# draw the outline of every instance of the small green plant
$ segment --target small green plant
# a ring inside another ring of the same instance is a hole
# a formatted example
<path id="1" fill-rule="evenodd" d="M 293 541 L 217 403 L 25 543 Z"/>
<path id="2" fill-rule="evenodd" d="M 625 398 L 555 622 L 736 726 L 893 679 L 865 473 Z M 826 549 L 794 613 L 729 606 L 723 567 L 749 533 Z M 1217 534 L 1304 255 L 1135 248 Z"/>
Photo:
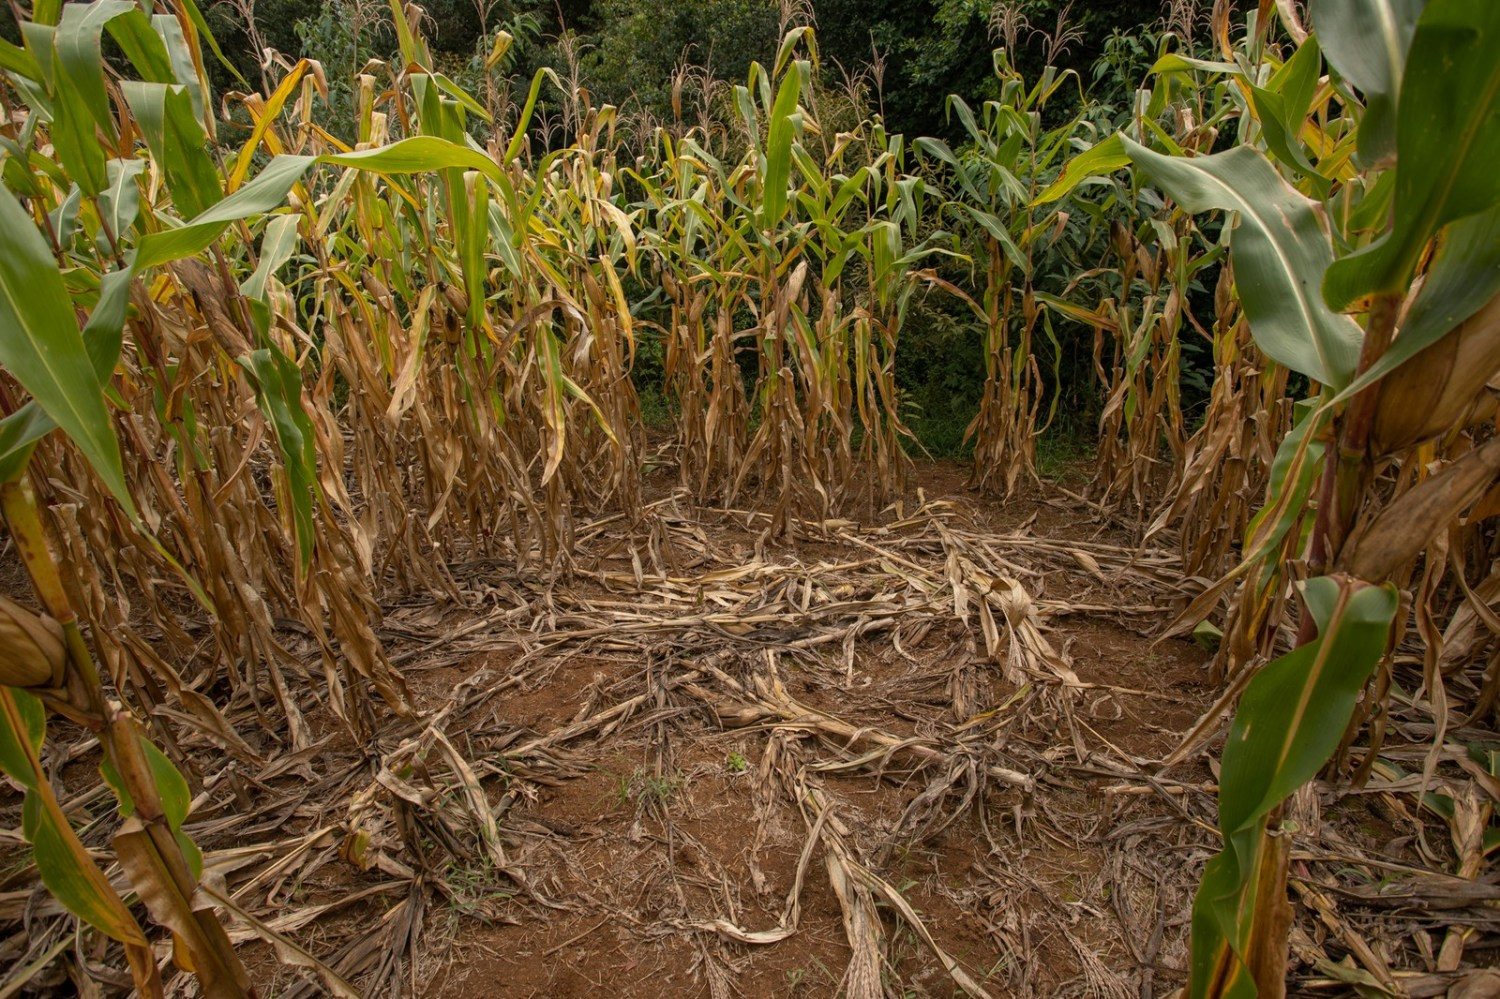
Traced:
<path id="1" fill-rule="evenodd" d="M 748 771 L 749 762 L 745 756 L 737 751 L 731 751 L 728 755 L 726 762 L 727 767 L 730 772 L 734 774 L 742 774 Z"/>
<path id="2" fill-rule="evenodd" d="M 449 899 L 455 911 L 461 915 L 483 919 L 491 915 L 490 908 L 496 902 L 502 902 L 514 897 L 514 891 L 500 887 L 495 869 L 488 864 L 478 863 L 451 863 L 446 870 L 444 881 Z"/>
<path id="3" fill-rule="evenodd" d="M 665 803 L 675 795 L 683 782 L 679 774 L 657 774 L 643 767 L 638 767 L 629 775 L 620 775 L 617 787 L 617 797 L 620 804 L 633 803 L 639 805 L 651 802 Z"/>
<path id="4" fill-rule="evenodd" d="M 785 973 L 788 994 L 831 994 L 831 990 L 837 988 L 841 980 L 840 976 L 833 973 L 824 962 L 816 957 L 809 957 L 811 968 L 801 966 L 790 969 Z"/>

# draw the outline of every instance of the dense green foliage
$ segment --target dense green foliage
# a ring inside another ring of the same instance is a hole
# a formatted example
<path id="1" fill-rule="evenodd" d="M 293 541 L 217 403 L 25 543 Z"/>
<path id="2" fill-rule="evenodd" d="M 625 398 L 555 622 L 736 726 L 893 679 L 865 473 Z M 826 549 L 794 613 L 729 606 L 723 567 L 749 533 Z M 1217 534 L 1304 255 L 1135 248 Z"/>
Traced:
<path id="1" fill-rule="evenodd" d="M 1014 64 L 1031 76 L 1047 62 L 1098 81 L 1108 97 L 1120 98 L 1139 82 L 1154 56 L 1155 39 L 1168 24 L 1171 4 L 1122 0 L 1018 0 L 815 0 L 804 9 L 772 0 L 707 0 L 676 4 L 627 0 L 433 0 L 425 5 L 429 41 L 438 60 L 467 60 L 487 30 L 522 22 L 534 24 L 536 40 L 519 69 L 567 68 L 569 49 L 577 53 L 581 78 L 599 103 L 638 104 L 659 118 L 670 115 L 672 75 L 681 62 L 707 69 L 718 81 L 742 81 L 752 61 L 768 62 L 787 21 L 816 23 L 830 83 L 866 74 L 880 112 L 893 130 L 913 135 L 958 135 L 945 107 L 949 94 L 976 103 L 997 95 L 990 54 L 995 45 L 1015 44 Z M 291 58 L 328 56 L 330 14 L 344 24 L 367 23 L 372 51 L 394 45 L 379 10 L 351 17 L 361 0 L 252 0 L 255 25 L 265 44 Z M 227 0 L 209 8 L 210 22 L 242 73 L 253 79 L 256 59 L 241 11 Z"/>

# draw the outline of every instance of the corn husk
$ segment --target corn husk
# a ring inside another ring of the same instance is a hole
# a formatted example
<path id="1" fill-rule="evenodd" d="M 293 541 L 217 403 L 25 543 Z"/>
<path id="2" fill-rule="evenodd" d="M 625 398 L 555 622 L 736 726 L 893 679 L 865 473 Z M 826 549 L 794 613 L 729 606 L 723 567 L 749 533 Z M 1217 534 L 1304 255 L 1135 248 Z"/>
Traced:
<path id="1" fill-rule="evenodd" d="M 67 656 L 63 630 L 52 618 L 37 615 L 6 597 L 0 597 L 0 684 L 16 687 L 60 686 L 65 669 Z"/>

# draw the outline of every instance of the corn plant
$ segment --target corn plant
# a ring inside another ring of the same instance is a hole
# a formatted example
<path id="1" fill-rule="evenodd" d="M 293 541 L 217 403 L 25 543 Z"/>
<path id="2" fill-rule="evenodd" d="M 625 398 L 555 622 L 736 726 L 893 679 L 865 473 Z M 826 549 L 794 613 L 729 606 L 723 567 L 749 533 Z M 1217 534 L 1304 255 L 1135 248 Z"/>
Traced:
<path id="1" fill-rule="evenodd" d="M 701 499 L 733 504 L 744 496 L 774 508 L 779 530 L 793 514 L 827 516 L 863 499 L 868 510 L 898 496 L 905 476 L 907 439 L 894 372 L 895 353 L 911 297 L 934 280 L 924 261 L 945 250 L 943 234 L 929 227 L 929 196 L 923 180 L 910 170 L 905 142 L 871 121 L 855 131 L 826 135 L 813 112 L 816 45 L 811 31 L 789 32 L 770 71 L 757 64 L 734 96 L 744 147 L 738 161 L 724 159 L 713 148 L 725 144 L 700 127 L 679 135 L 659 131 L 653 156 L 640 159 L 628 176 L 640 188 L 644 243 L 669 303 L 661 326 L 667 387 L 676 412 L 681 480 Z"/>
<path id="2" fill-rule="evenodd" d="M 979 410 L 965 434 L 975 442 L 972 482 L 978 488 L 1012 494 L 1022 473 L 1035 477 L 1035 440 L 1055 410 L 1055 394 L 1045 421 L 1040 418 L 1045 390 L 1036 341 L 1039 321 L 1045 336 L 1056 345 L 1051 315 L 1042 308 L 1047 289 L 1039 286 L 1052 268 L 1043 265 L 1062 257 L 1068 219 L 1053 199 L 1043 203 L 1037 196 L 1060 171 L 1075 138 L 1087 132 L 1090 124 L 1081 114 L 1045 131 L 1041 122 L 1049 99 L 1076 75 L 1050 68 L 1031 86 L 1012 66 L 1004 49 L 994 57 L 1002 97 L 985 103 L 978 117 L 961 98 L 949 98 L 950 112 L 963 124 L 970 145 L 957 154 L 939 139 L 918 139 L 917 147 L 950 169 L 953 194 L 946 209 L 982 249 L 977 262 L 984 272 L 979 299 L 968 299 L 984 329 L 983 359 L 985 379 Z"/>
<path id="3" fill-rule="evenodd" d="M 1187 212 L 1232 211 L 1231 255 L 1238 298 L 1262 355 L 1309 380 L 1314 390 L 1277 455 L 1265 506 L 1248 527 L 1242 564 L 1195 605 L 1201 608 L 1234 580 L 1243 578 L 1230 647 L 1244 653 L 1274 649 L 1288 559 L 1304 565 L 1295 647 L 1248 676 L 1224 752 L 1219 805 L 1225 848 L 1208 866 L 1194 907 L 1191 993 L 1196 996 L 1283 994 L 1290 912 L 1285 890 L 1290 840 L 1277 832 L 1287 796 L 1328 762 L 1345 738 L 1360 693 L 1381 665 L 1397 621 L 1398 591 L 1419 555 L 1492 485 L 1499 470 L 1497 443 L 1469 437 L 1468 428 L 1493 411 L 1486 385 L 1497 366 L 1493 221 L 1500 194 L 1492 169 L 1500 76 L 1486 52 L 1500 30 L 1499 10 L 1447 0 L 1420 4 L 1381 2 L 1378 18 L 1339 0 L 1312 4 L 1313 34 L 1290 22 L 1302 43 L 1266 80 L 1262 62 L 1212 67 L 1236 76 L 1256 125 L 1228 152 L 1194 156 L 1158 152 L 1121 135 L 1118 143 L 1143 178 L 1167 191 Z M 1306 119 L 1331 100 L 1342 107 L 1343 122 L 1316 129 Z M 1419 404 L 1412 393 L 1419 382 L 1436 405 Z M 1325 83 L 1318 72 L 1325 55 L 1333 71 Z"/>
<path id="4" fill-rule="evenodd" d="M 116 513 L 139 537 L 151 540 L 150 511 L 137 506 L 126 477 L 107 389 L 121 360 L 122 328 L 132 267 L 120 246 L 137 219 L 139 167 L 106 156 L 110 142 L 95 142 L 95 132 L 116 141 L 120 126 L 111 114 L 100 63 L 101 36 L 106 27 L 151 81 L 132 91 L 146 117 L 135 124 L 152 141 L 164 144 L 204 133 L 191 98 L 201 83 L 188 56 L 196 29 L 192 5 L 153 20 L 131 3 L 41 6 L 25 27 L 25 48 L 6 47 L 7 68 L 34 112 L 11 142 L 7 179 L 28 201 L 26 208 L 9 189 L 0 194 L 0 223 L 4 226 L 3 305 L 6 334 L 0 338 L 0 363 L 31 398 L 23 403 L 7 389 L 1 436 L 6 441 L 0 508 L 45 616 L 7 604 L 7 624 L 25 636 L 0 693 L 0 743 L 5 771 L 26 789 L 25 832 L 41 877 L 65 907 L 123 946 L 137 989 L 148 996 L 163 994 L 158 968 L 140 927 L 84 850 L 58 805 L 39 760 L 48 708 L 95 732 L 103 750 L 102 775 L 117 797 L 122 823 L 112 838 L 116 857 L 154 920 L 172 931 L 178 965 L 195 972 L 205 996 L 245 996 L 251 985 L 214 910 L 199 888 L 202 855 L 181 830 L 190 797 L 188 784 L 172 761 L 149 741 L 135 714 L 109 694 L 74 607 L 81 580 L 65 580 L 44 526 L 41 505 L 27 477 L 43 437 L 56 428 L 67 434 L 101 489 L 117 501 Z M 184 200 L 206 210 L 216 192 L 190 165 L 172 174 Z M 93 285 L 95 305 L 80 329 L 63 268 L 74 281 Z M 29 156 L 45 119 L 57 164 Z M 114 686 L 123 690 L 133 679 L 112 670 Z"/>
<path id="5" fill-rule="evenodd" d="M 356 737 L 370 735 L 380 713 L 411 714 L 404 686 L 377 638 L 376 570 L 442 587 L 430 553 L 456 536 L 490 538 L 495 508 L 510 509 L 521 553 L 565 550 L 566 507 L 593 473 L 559 474 L 567 440 L 598 432 L 617 443 L 633 397 L 614 338 L 593 339 L 593 328 L 629 314 L 608 287 L 621 236 L 613 214 L 519 170 L 528 105 L 507 148 L 492 157 L 471 145 L 464 116 L 486 113 L 432 66 L 404 8 L 392 7 L 406 61 L 378 108 L 374 78 L 359 80 L 361 149 L 350 149 L 311 123 L 311 105 L 327 94 L 316 64 L 293 65 L 270 94 L 240 100 L 252 124 L 238 152 L 219 160 L 202 53 L 214 47 L 190 1 L 152 15 L 132 2 L 40 6 L 23 30 L 26 45 L 3 49 L 9 87 L 24 109 L 6 130 L 4 213 L 11 332 L 3 346 L 7 519 L 48 617 L 7 605 L 8 619 L 39 651 L 22 655 L 7 684 L 41 691 L 43 704 L 98 732 L 124 820 L 114 845 L 133 887 L 209 995 L 243 994 L 249 986 L 198 883 L 198 854 L 181 832 L 194 775 L 191 759 L 157 709 L 182 710 L 195 738 L 247 759 L 263 758 L 265 739 L 302 750 L 313 742 L 305 715 L 320 702 Z M 8 691 L 6 765 L 38 809 L 29 826 L 44 879 L 73 910 L 125 946 L 142 992 L 161 991 L 142 932 L 67 831 L 36 764 L 41 734 L 36 700 Z M 563 270 L 575 232 L 553 235 L 529 217 L 549 194 L 558 207 L 554 230 L 580 219 L 609 233 L 594 252 L 612 270 L 589 289 L 589 271 Z M 326 666 L 318 687 L 275 634 L 277 617 L 301 621 Z M 489 317 L 491 260 L 516 273 L 506 340 Z M 261 733 L 244 733 L 204 691 L 220 685 L 252 711 Z M 139 79 L 106 80 L 100 50 L 107 30 Z M 182 595 L 204 612 L 214 638 L 208 647 L 181 627 Z M 156 750 L 110 689 L 145 709 L 166 749 Z M 346 485 L 344 425 L 352 426 L 360 500 L 361 510 Z M 452 334 L 456 366 L 423 347 Z M 130 610 L 141 605 L 163 641 L 148 640 Z M 420 521 L 403 507 L 413 494 L 429 500 Z M 529 508 L 540 544 L 527 545 L 522 517 Z M 363 388 L 340 403 L 340 377 Z M 556 459 L 532 466 L 537 441 Z M 632 459 L 611 443 L 621 475 Z M 70 297 L 89 311 L 81 328 Z M 412 439 L 428 442 L 408 464 Z M 577 317 L 555 329 L 547 316 Z M 474 435 L 446 433 L 469 421 Z"/>

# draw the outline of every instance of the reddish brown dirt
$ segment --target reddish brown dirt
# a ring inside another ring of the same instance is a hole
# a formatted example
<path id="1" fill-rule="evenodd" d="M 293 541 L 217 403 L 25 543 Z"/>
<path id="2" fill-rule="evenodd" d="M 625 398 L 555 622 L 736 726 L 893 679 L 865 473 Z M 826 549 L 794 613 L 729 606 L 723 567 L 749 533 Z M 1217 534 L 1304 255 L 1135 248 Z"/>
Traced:
<path id="1" fill-rule="evenodd" d="M 942 742 L 975 717 L 1016 715 L 983 750 L 1038 778 L 1032 792 L 978 778 L 943 788 L 936 772 L 768 724 L 727 725 L 705 701 L 662 689 L 663 678 L 702 666 L 689 631 L 644 654 L 611 650 L 607 640 L 543 649 L 534 631 L 537 594 L 518 581 L 522 628 L 475 633 L 475 611 L 419 600 L 388 613 L 392 634 L 476 634 L 473 641 L 424 644 L 401 666 L 419 708 L 437 711 L 466 680 L 491 674 L 503 688 L 450 734 L 479 772 L 515 879 L 477 859 L 424 875 L 411 897 L 421 899 L 411 963 L 387 979 L 387 990 L 450 999 L 597 996 L 815 997 L 841 995 L 853 951 L 827 842 L 835 823 L 855 859 L 897 893 L 907 910 L 874 895 L 881 986 L 887 996 L 962 995 L 922 931 L 991 997 L 1164 995 L 1185 977 L 1186 910 L 1198 871 L 1213 846 L 1211 777 L 1202 764 L 1181 765 L 1159 786 L 1140 779 L 1140 766 L 1168 752 L 1214 698 L 1202 651 L 1190 643 L 1149 637 L 1161 619 L 1104 610 L 1064 613 L 1063 601 L 1116 609 L 1144 599 L 1124 582 L 1063 557 L 1030 565 L 1024 586 L 1033 600 L 1056 602 L 1043 619 L 1045 637 L 1090 689 L 1074 693 L 1070 723 L 1057 709 L 1056 690 L 1016 685 L 987 657 L 976 627 L 948 616 L 897 648 L 887 631 L 832 645 L 780 658 L 779 674 L 790 698 L 856 727 Z M 330 963 L 383 926 L 409 889 L 380 870 L 360 872 L 340 858 L 338 832 L 318 842 L 312 863 L 274 890 L 288 911 L 367 895 L 295 930 L 293 937 Z M 927 500 L 952 500 L 972 529 L 1061 541 L 1129 543 L 1060 493 L 1037 491 L 1002 504 L 967 492 L 964 468 L 942 463 L 923 466 L 915 486 Z M 278 774 L 272 785 L 300 802 L 236 827 L 221 812 L 195 815 L 209 849 L 226 849 L 345 822 L 348 800 L 306 801 L 313 773 L 364 773 L 358 745 L 336 732 L 302 768 Z M 827 538 L 785 541 L 742 522 L 707 517 L 693 529 L 722 560 L 809 567 L 871 558 L 870 550 Z M 652 695 L 615 727 L 555 746 L 514 774 L 506 767 L 513 747 L 640 695 Z M 550 615 L 583 619 L 589 601 L 631 607 L 630 588 L 583 577 L 543 591 Z M 240 949 L 264 995 L 315 995 L 317 990 L 253 941 Z M 796 928 L 777 943 L 742 943 L 711 928 L 716 919 L 755 935 L 782 926 L 795 900 Z M 94 788 L 96 758 L 90 751 L 59 769 L 70 795 Z M 793 786 L 793 776 L 827 797 L 827 827 L 802 860 L 816 820 Z M 736 660 L 714 662 L 746 683 L 766 671 L 753 646 Z M 631 552 L 616 545 L 588 568 L 628 575 Z M 686 577 L 710 569 L 708 556 L 684 551 L 675 570 Z"/>
<path id="2" fill-rule="evenodd" d="M 372 996 L 509 997 L 575 996 L 798 997 L 846 995 L 856 951 L 875 955 L 858 995 L 917 997 L 971 995 L 1116 999 L 1167 995 L 1185 979 L 1187 916 L 1201 865 L 1218 846 L 1212 749 L 1164 772 L 1157 766 L 1220 691 L 1194 643 L 1153 639 L 1184 594 L 1171 552 L 1144 549 L 1061 483 L 1000 503 L 969 494 L 959 465 L 923 464 L 904 507 L 873 525 L 801 525 L 794 540 L 768 534 L 765 517 L 695 510 L 671 497 L 670 472 L 658 472 L 649 517 L 582 524 L 571 572 L 491 557 L 451 565 L 458 592 L 406 593 L 386 607 L 382 634 L 421 714 L 405 722 L 383 713 L 358 737 L 322 704 L 315 671 L 295 682 L 311 745 L 244 760 L 179 726 L 174 757 L 195 791 L 186 829 L 242 904 Z M 1399 697 L 1374 780 L 1359 789 L 1318 783 L 1294 798 L 1290 986 L 1295 994 L 1344 994 L 1383 962 L 1412 996 L 1497 997 L 1494 877 L 1450 875 L 1487 844 L 1471 840 L 1462 855 L 1437 795 L 1480 814 L 1479 752 L 1496 744 L 1491 729 L 1454 722 L 1432 792 L 1411 782 L 1433 751 L 1428 708 L 1402 712 Z M 0 784 L 0 979 L 43 953 L 21 996 L 127 995 L 122 956 L 48 901 L 21 835 L 21 795 Z M 42 756 L 67 811 L 98 858 L 108 857 L 116 806 L 98 780 L 98 747 L 81 730 L 54 716 Z M 327 993 L 311 974 L 286 965 L 242 921 L 227 920 L 260 995 L 290 999 Z M 225 688 L 206 690 L 259 752 L 267 744 L 249 701 Z M 1398 686 L 1420 689 L 1423 651 L 1409 640 L 1394 657 Z M 1013 575 L 1031 610 L 1013 627 L 1005 609 Z M 0 551 L 0 592 L 21 594 L 19 568 Z M 282 636 L 294 658 L 317 662 L 308 637 L 291 628 Z M 973 611 L 976 601 L 996 610 L 991 648 Z M 1437 970 L 1452 941 L 1465 942 L 1458 970 Z M 1046 654 L 1015 645 L 1031 625 Z M 451 741 L 447 757 L 422 740 L 435 731 Z M 175 973 L 169 994 L 194 994 L 185 974 Z M 1000 767 L 1032 778 L 1024 791 Z"/>
<path id="3" fill-rule="evenodd" d="M 809 825 L 762 770 L 769 736 L 758 728 L 725 730 L 701 712 L 674 702 L 659 718 L 636 721 L 568 760 L 580 774 L 541 787 L 506 820 L 550 832 L 520 846 L 521 865 L 555 909 L 516 899 L 501 909 L 507 924 L 454 915 L 452 944 L 421 992 L 440 997 L 641 996 L 825 996 L 839 993 L 852 950 L 821 846 L 813 850 L 802 884 L 798 930 L 780 943 L 745 945 L 687 924 L 726 917 L 747 931 L 774 929 L 785 909 Z M 942 948 L 992 995 L 1130 996 L 1180 983 L 1185 961 L 1183 916 L 1194 867 L 1206 856 L 1201 837 L 1170 797 L 1085 765 L 1060 769 L 1029 795 L 993 785 L 967 809 L 943 831 L 919 841 L 890 837 L 929 779 L 892 765 L 883 774 L 867 769 L 823 774 L 821 782 L 870 866 L 900 892 Z M 1077 704 L 1080 739 L 1088 749 L 1152 759 L 1168 751 L 1213 698 L 1200 649 L 1180 640 L 1157 644 L 1124 619 L 1079 613 L 1052 621 L 1047 638 L 1070 658 L 1080 680 L 1128 690 L 1090 690 Z M 821 666 L 786 671 L 787 690 L 802 703 L 903 737 L 955 719 L 949 684 L 965 632 L 956 622 L 935 630 L 904 660 L 883 635 L 857 642 L 853 683 L 846 684 L 841 652 L 830 649 Z M 543 683 L 503 699 L 503 720 L 539 733 L 568 722 L 605 690 L 605 704 L 644 691 L 641 665 L 582 657 L 563 660 Z M 963 490 L 962 471 L 942 464 L 924 471 L 921 484 L 928 498 L 953 498 L 998 532 L 1033 520 L 1035 534 L 1052 538 L 1101 536 L 1072 509 L 1035 496 L 1000 506 Z M 929 997 L 962 994 L 908 922 L 881 902 L 886 994 Z M 1043 588 L 1049 598 L 1109 602 L 1114 594 L 1081 573 L 1048 572 Z M 1041 753 L 1071 741 L 1060 723 L 1051 733 L 1034 726 L 1017 735 Z M 824 543 L 809 551 L 792 543 L 768 558 L 857 558 Z M 984 701 L 999 705 L 1016 690 L 993 672 L 981 678 Z M 1209 774 L 1182 767 L 1172 777 L 1188 783 L 1207 782 Z"/>

